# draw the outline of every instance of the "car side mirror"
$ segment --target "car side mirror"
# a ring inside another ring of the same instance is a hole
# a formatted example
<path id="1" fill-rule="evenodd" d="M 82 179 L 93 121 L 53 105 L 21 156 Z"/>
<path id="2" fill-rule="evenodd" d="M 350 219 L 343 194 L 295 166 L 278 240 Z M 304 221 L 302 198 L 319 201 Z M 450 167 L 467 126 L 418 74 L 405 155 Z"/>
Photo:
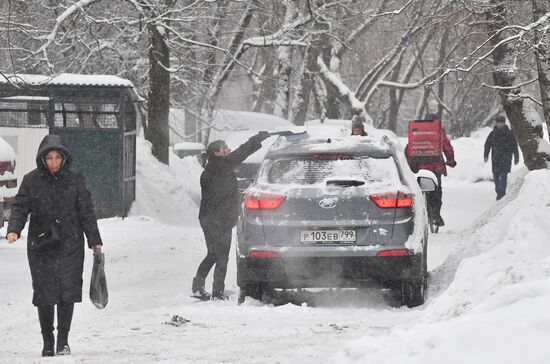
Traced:
<path id="1" fill-rule="evenodd" d="M 254 178 L 238 178 L 237 182 L 239 191 L 240 190 L 245 190 L 254 180 Z"/>
<path id="2" fill-rule="evenodd" d="M 436 175 L 432 171 L 424 169 L 420 169 L 416 174 L 418 184 L 423 192 L 431 192 L 436 190 L 438 186 L 438 179 Z"/>
<path id="3" fill-rule="evenodd" d="M 437 187 L 437 183 L 431 178 L 426 176 L 420 176 L 416 178 L 420 187 L 423 192 L 430 192 L 435 191 Z"/>

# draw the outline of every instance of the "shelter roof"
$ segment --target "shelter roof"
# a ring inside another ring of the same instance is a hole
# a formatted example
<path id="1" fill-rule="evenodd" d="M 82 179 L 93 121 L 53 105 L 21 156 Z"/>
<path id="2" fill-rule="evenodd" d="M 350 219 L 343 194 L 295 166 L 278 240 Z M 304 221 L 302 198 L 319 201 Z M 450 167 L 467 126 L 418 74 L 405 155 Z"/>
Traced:
<path id="1" fill-rule="evenodd" d="M 51 86 L 66 87 L 118 87 L 129 88 L 131 97 L 136 101 L 145 101 L 135 90 L 134 86 L 131 81 L 114 75 L 90 75 L 80 74 L 62 73 L 55 75 L 15 74 L 0 74 L 0 85 L 12 85 L 17 88 L 26 86 L 37 87 L 43 86 L 47 87 Z"/>

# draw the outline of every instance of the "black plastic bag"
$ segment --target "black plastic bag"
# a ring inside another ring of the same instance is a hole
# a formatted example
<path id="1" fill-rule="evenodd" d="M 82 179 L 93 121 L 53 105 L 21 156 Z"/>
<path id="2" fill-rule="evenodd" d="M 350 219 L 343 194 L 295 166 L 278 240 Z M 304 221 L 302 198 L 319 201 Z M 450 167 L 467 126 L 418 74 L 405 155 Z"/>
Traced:
<path id="1" fill-rule="evenodd" d="M 94 257 L 93 268 L 91 278 L 89 295 L 92 302 L 98 309 L 104 309 L 108 302 L 108 293 L 105 273 L 104 268 L 104 253 L 98 252 L 94 252 Z"/>

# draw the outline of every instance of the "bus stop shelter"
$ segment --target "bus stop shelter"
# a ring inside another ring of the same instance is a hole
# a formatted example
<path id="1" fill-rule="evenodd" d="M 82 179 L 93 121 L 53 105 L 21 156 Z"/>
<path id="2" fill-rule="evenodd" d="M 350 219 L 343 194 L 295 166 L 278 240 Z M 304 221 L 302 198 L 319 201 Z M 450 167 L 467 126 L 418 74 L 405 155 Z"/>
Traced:
<path id="1" fill-rule="evenodd" d="M 98 75 L 61 74 L 54 76 L 18 74 L 14 75 L 0 75 L 0 128 L 14 128 L 30 130 L 41 129 L 49 134 L 60 134 L 73 154 L 73 168 L 82 173 L 90 190 L 98 218 L 118 216 L 126 217 L 135 198 L 137 102 L 144 101 L 136 92 L 131 82 L 116 76 Z M 20 133 L 23 143 L 26 135 L 30 133 Z"/>

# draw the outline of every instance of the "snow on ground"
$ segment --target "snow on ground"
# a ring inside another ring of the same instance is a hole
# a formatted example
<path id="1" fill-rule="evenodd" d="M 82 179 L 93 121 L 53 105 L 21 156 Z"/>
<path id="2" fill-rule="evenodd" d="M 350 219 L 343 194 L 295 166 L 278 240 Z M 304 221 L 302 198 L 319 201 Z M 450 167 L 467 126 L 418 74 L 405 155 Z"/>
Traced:
<path id="1" fill-rule="evenodd" d="M 170 167 L 157 162 L 151 153 L 151 143 L 138 137 L 136 149 L 136 194 L 137 198 L 130 211 L 130 216 L 148 216 L 169 224 L 196 225 L 197 219 L 197 214 L 190 213 L 198 208 L 200 201 L 200 187 L 199 180 L 202 169 L 196 157 L 188 157 L 181 159 L 174 154 L 170 152 Z"/>
<path id="2" fill-rule="evenodd" d="M 40 358 L 41 340 L 36 310 L 31 303 L 32 291 L 25 250 L 26 236 L 12 246 L 0 241 L 0 363 L 188 363 L 500 363 L 547 363 L 550 356 L 549 340 L 550 324 L 550 247 L 549 243 L 550 171 L 528 172 L 517 166 L 512 174 L 508 195 L 496 203 L 492 182 L 488 181 L 482 158 L 484 136 L 454 140 L 459 166 L 444 179 L 443 215 L 447 225 L 430 237 L 429 260 L 431 283 L 426 304 L 414 309 L 396 307 L 388 293 L 377 289 L 320 291 L 311 293 L 313 305 L 266 306 L 252 299 L 237 307 L 235 294 L 230 301 L 201 302 L 189 297 L 191 282 L 198 264 L 206 252 L 202 232 L 197 222 L 200 168 L 194 158 L 172 159 L 170 168 L 160 164 L 151 157 L 148 142 L 139 141 L 137 199 L 130 218 L 100 219 L 99 224 L 105 242 L 106 268 L 110 297 L 107 309 L 97 310 L 87 298 L 92 261 L 91 251 L 85 261 L 84 302 L 76 306 L 70 340 L 73 353 L 70 357 Z M 234 248 L 230 256 L 226 290 L 237 291 Z M 171 325 L 174 314 L 190 321 Z"/>
<path id="3" fill-rule="evenodd" d="M 387 336 L 368 335 L 349 345 L 335 357 L 335 361 L 341 363 L 463 363 L 547 363 L 550 358 L 550 349 L 546 344 L 550 338 L 550 314 L 547 309 L 550 299 L 550 197 L 546 192 L 550 186 L 550 170 L 529 172 L 524 179 L 518 179 L 506 198 L 493 205 L 465 234 L 461 241 L 457 241 L 446 261 L 431 274 L 436 284 L 431 290 L 443 291 L 431 298 L 423 309 L 422 320 L 412 325 L 394 330 Z"/>

